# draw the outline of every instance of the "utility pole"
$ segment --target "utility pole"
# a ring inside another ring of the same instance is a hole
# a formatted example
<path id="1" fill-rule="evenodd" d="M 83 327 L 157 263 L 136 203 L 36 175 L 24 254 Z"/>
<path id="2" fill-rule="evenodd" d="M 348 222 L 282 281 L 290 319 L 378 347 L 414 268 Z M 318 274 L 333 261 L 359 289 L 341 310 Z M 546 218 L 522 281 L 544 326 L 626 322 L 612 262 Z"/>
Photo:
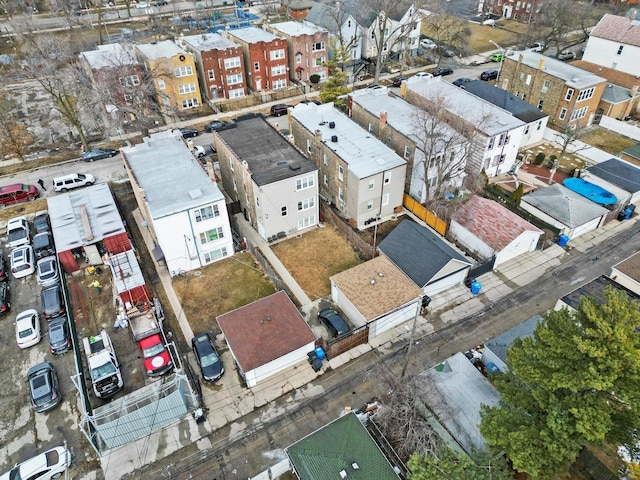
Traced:
<path id="1" fill-rule="evenodd" d="M 413 344 L 414 340 L 415 331 L 417 326 L 417 320 L 422 307 L 427 307 L 431 300 L 430 297 L 420 295 L 418 299 L 416 310 L 416 313 L 414 317 L 412 328 L 409 339 L 409 341 L 405 358 L 405 362 L 401 374 L 401 378 L 405 377 L 406 372 L 410 358 Z"/>

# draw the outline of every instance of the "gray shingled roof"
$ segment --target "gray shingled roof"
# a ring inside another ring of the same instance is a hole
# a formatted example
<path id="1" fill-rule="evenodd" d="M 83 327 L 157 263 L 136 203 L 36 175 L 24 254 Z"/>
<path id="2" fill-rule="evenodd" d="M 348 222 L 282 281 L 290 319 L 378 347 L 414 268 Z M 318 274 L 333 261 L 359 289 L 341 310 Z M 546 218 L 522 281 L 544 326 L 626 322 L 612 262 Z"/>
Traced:
<path id="1" fill-rule="evenodd" d="M 485 348 L 489 348 L 496 356 L 506 364 L 507 364 L 507 351 L 515 339 L 524 338 L 532 336 L 537 326 L 543 319 L 543 317 L 539 315 L 535 315 L 535 316 L 519 324 L 500 335 L 484 343 Z"/>
<path id="2" fill-rule="evenodd" d="M 451 247 L 440 237 L 427 228 L 409 220 L 404 219 L 379 245 L 379 249 L 399 268 L 421 288 L 428 284 L 437 273 L 452 260 L 460 262 L 460 268 L 466 268 L 472 264 Z"/>
<path id="3" fill-rule="evenodd" d="M 237 128 L 215 132 L 229 147 L 241 161 L 246 161 L 254 181 L 258 186 L 269 184 L 317 170 L 313 163 L 308 159 L 279 133 L 262 117 L 236 120 Z"/>
<path id="4" fill-rule="evenodd" d="M 622 160 L 615 158 L 611 159 L 593 166 L 588 167 L 586 170 L 593 175 L 598 177 L 630 193 L 635 193 L 640 191 L 640 168 Z"/>
<path id="5" fill-rule="evenodd" d="M 311 2 L 314 4 L 305 18 L 306 21 L 327 29 L 329 32 L 336 33 L 340 30 L 341 25 L 338 25 L 337 20 L 346 20 L 348 14 L 338 15 L 332 6 L 317 2 Z"/>
<path id="6" fill-rule="evenodd" d="M 607 213 L 607 210 L 584 197 L 559 184 L 555 184 L 548 187 L 536 190 L 524 196 L 521 200 L 531 205 L 567 226 L 573 228 L 583 225 Z"/>
<path id="7" fill-rule="evenodd" d="M 505 90 L 479 80 L 474 80 L 464 85 L 465 90 L 509 112 L 515 117 L 527 123 L 534 122 L 549 115 Z"/>
<path id="8" fill-rule="evenodd" d="M 601 99 L 608 102 L 613 103 L 619 103 L 631 99 L 631 90 L 614 84 L 609 83 L 605 88 L 602 94 Z"/>
<path id="9" fill-rule="evenodd" d="M 640 303 L 640 296 L 620 285 L 610 278 L 604 275 L 599 277 L 579 287 L 579 288 L 560 298 L 563 302 L 572 308 L 577 309 L 581 298 L 585 296 L 593 298 L 600 303 L 604 303 L 605 298 L 604 293 L 605 289 L 609 286 L 624 292 L 632 299 Z"/>

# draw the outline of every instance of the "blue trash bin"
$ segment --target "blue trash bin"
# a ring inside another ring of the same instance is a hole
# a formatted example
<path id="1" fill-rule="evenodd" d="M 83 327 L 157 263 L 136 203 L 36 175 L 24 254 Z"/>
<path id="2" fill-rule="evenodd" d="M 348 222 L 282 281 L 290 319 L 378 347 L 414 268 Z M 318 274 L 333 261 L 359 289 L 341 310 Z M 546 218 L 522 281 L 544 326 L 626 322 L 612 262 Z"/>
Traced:
<path id="1" fill-rule="evenodd" d="M 482 284 L 476 280 L 472 281 L 470 287 L 472 295 L 476 295 L 480 293 L 482 286 Z"/>
<path id="2" fill-rule="evenodd" d="M 315 352 L 318 359 L 322 361 L 325 357 L 325 352 L 323 348 L 319 346 L 315 348 Z"/>
<path id="3" fill-rule="evenodd" d="M 567 235 L 563 234 L 561 234 L 558 239 L 558 245 L 562 247 L 566 246 L 570 239 Z"/>

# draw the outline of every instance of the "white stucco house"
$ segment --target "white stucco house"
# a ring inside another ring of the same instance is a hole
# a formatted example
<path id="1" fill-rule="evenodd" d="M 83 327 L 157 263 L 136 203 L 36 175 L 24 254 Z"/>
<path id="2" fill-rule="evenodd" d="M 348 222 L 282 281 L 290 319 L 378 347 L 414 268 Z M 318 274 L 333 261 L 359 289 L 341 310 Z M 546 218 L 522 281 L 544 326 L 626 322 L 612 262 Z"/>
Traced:
<path id="1" fill-rule="evenodd" d="M 609 14 L 605 14 L 590 33 L 582 59 L 584 61 L 596 64 L 633 75 L 640 76 L 640 26 L 640 20 Z"/>
<path id="2" fill-rule="evenodd" d="M 121 149 L 122 157 L 141 212 L 149 230 L 159 250 L 154 256 L 165 261 L 169 272 L 173 274 L 192 270 L 234 254 L 232 235 L 224 197 L 217 185 L 214 178 L 210 178 L 185 142 L 180 132 L 168 130 L 143 138 L 143 143 Z"/>

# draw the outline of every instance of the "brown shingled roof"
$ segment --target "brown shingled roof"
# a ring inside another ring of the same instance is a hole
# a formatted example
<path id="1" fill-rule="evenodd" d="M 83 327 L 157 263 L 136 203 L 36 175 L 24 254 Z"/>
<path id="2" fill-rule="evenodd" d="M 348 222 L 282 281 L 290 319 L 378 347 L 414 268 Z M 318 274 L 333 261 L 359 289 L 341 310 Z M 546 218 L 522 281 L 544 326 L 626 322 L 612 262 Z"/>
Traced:
<path id="1" fill-rule="evenodd" d="M 247 372 L 272 361 L 309 343 L 314 342 L 316 338 L 312 331 L 288 296 L 283 290 L 217 317 L 217 321 L 235 358 L 243 372 Z"/>
<path id="2" fill-rule="evenodd" d="M 496 251 L 499 252 L 525 231 L 542 232 L 541 230 L 498 203 L 479 196 L 474 196 L 465 203 L 455 214 L 453 219 Z"/>
<path id="3" fill-rule="evenodd" d="M 385 256 L 380 256 L 331 277 L 331 282 L 335 284 L 364 317 L 369 322 L 417 298 L 423 291 Z"/>
<path id="4" fill-rule="evenodd" d="M 624 260 L 613 267 L 614 268 L 634 280 L 640 282 L 640 252 L 639 252 Z"/>
<path id="5" fill-rule="evenodd" d="M 591 32 L 590 36 L 604 39 L 628 45 L 640 46 L 640 23 L 633 21 L 626 17 L 609 14 L 605 14 Z"/>
<path id="6" fill-rule="evenodd" d="M 571 62 L 571 65 L 593 73 L 606 79 L 610 83 L 626 88 L 631 89 L 635 86 L 640 86 L 640 80 L 633 75 L 617 70 L 582 60 L 578 60 Z"/>

